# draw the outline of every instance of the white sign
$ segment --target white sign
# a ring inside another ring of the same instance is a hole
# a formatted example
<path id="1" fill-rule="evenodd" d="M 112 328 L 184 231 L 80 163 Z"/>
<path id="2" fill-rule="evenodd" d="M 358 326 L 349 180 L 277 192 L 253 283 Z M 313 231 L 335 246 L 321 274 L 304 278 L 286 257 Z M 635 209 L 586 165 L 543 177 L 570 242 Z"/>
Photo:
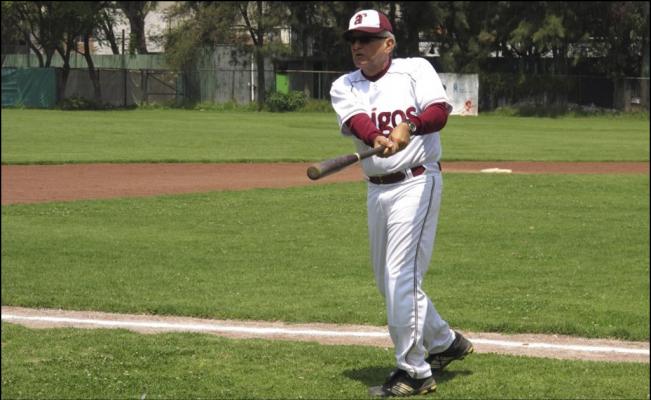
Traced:
<path id="1" fill-rule="evenodd" d="M 478 116 L 479 85 L 478 74 L 465 74 L 443 73 L 438 73 L 453 108 L 451 115 Z"/>

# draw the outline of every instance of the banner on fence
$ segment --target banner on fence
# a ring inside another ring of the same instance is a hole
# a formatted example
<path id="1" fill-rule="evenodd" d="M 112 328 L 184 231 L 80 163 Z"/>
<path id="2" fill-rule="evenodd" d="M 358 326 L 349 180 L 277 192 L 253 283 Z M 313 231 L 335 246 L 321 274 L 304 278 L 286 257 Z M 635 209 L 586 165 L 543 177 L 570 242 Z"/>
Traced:
<path id="1" fill-rule="evenodd" d="M 443 73 L 438 73 L 453 108 L 451 115 L 478 116 L 479 91 L 479 81 L 478 74 L 465 74 Z"/>
<path id="2" fill-rule="evenodd" d="M 30 68 L 24 69 L 6 68 L 2 68 L 2 107 L 21 106 L 25 106 L 39 108 L 51 108 L 55 106 L 56 102 L 56 72 L 54 68 Z"/>

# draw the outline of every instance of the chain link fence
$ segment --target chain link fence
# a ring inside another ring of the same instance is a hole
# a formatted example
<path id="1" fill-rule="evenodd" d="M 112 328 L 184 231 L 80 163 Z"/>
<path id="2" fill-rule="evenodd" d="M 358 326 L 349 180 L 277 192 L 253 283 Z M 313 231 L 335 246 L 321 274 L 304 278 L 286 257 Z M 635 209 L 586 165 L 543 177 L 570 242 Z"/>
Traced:
<path id="1" fill-rule="evenodd" d="M 625 111 L 649 111 L 649 78 L 613 78 L 585 76 L 554 76 L 502 74 L 479 74 L 478 112 L 492 111 L 498 108 L 526 104 L 537 106 L 560 106 L 575 105 Z M 159 103 L 168 105 L 197 102 L 203 102 L 248 104 L 257 98 L 257 72 L 252 69 L 241 68 L 219 69 L 208 68 L 198 69 L 192 74 L 184 74 L 177 71 L 157 69 L 105 69 L 97 69 L 101 93 L 101 104 L 116 107 L 128 107 L 151 103 Z M 283 70 L 265 69 L 265 92 L 278 92 L 303 91 L 308 98 L 329 101 L 329 91 L 333 82 L 347 71 Z M 56 85 L 54 98 L 57 103 L 69 99 L 85 99 L 92 102 L 94 98 L 94 88 L 87 69 L 81 68 L 72 68 L 63 87 L 62 68 L 53 68 L 56 72 Z M 37 72 L 43 68 L 3 68 L 2 81 L 3 106 L 11 106 L 10 98 L 20 98 L 19 93 L 25 90 L 13 80 L 11 71 L 22 70 L 21 84 L 33 91 L 51 90 L 50 85 L 38 86 Z M 53 97 L 47 94 L 34 93 L 33 98 Z M 29 78 L 29 70 L 34 70 L 34 80 Z M 40 103 L 23 105 L 40 107 Z"/>

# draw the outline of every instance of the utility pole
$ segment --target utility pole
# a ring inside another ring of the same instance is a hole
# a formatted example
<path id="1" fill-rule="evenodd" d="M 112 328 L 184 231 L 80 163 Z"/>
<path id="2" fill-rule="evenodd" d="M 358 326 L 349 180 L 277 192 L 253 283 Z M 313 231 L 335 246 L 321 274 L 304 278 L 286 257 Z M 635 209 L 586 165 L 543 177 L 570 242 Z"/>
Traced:
<path id="1" fill-rule="evenodd" d="M 642 51 L 642 60 L 640 85 L 640 90 L 641 106 L 646 108 L 647 112 L 649 109 L 649 84 L 650 86 L 649 77 L 650 73 L 649 68 L 649 2 L 644 1 L 643 20 L 646 28 L 643 34 Z"/>

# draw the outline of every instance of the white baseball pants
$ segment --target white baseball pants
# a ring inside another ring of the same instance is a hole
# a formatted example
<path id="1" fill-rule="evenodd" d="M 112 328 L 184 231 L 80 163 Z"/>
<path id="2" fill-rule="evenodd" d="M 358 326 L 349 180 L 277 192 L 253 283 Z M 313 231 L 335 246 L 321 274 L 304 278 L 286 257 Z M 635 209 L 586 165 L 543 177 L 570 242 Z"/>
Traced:
<path id="1" fill-rule="evenodd" d="M 369 183 L 367 198 L 369 237 L 376 283 L 380 292 L 385 299 L 389 332 L 395 348 L 397 367 L 406 371 L 414 378 L 423 378 L 431 375 L 431 367 L 425 360 L 428 354 L 442 351 L 448 348 L 454 339 L 454 333 L 440 316 L 429 298 L 420 286 L 428 269 L 434 246 L 443 184 L 440 172 L 429 169 L 424 174 L 413 178 L 411 174 L 401 183 L 378 185 Z"/>

